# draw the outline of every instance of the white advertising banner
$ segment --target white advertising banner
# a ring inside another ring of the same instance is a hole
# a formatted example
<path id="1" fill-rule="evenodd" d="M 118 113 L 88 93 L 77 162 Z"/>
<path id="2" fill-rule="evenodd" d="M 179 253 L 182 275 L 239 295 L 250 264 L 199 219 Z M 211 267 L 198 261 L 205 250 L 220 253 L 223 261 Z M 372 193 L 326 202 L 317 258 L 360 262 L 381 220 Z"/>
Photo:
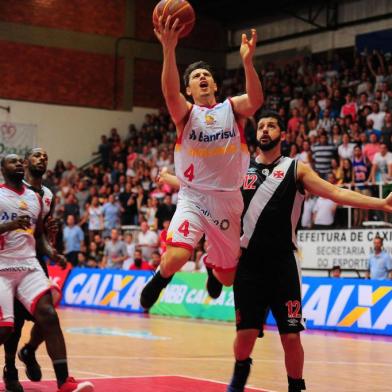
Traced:
<path id="1" fill-rule="evenodd" d="M 373 239 L 377 236 L 384 238 L 384 249 L 392 255 L 392 229 L 367 229 L 365 230 L 302 230 L 298 232 L 298 254 L 303 268 L 324 269 L 329 269 L 336 265 L 340 265 L 342 269 L 355 269 L 364 270 L 368 268 L 368 259 L 372 252 L 373 248 Z"/>
<path id="2" fill-rule="evenodd" d="M 0 159 L 6 155 L 14 153 L 19 155 L 24 156 L 27 151 L 32 147 L 36 146 L 37 136 L 37 125 L 32 124 L 28 124 L 5 122 L 0 122 Z"/>

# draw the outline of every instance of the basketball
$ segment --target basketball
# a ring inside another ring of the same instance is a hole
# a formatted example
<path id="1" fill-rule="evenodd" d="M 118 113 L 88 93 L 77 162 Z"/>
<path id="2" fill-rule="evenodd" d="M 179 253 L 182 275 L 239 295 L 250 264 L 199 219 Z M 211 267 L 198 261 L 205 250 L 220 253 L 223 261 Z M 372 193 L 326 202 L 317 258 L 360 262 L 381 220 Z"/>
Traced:
<path id="1" fill-rule="evenodd" d="M 153 24 L 156 29 L 159 22 L 159 17 L 162 16 L 163 18 L 163 23 L 165 23 L 167 17 L 171 15 L 173 23 L 179 17 L 179 23 L 178 27 L 186 26 L 180 36 L 181 37 L 185 37 L 190 33 L 193 28 L 195 21 L 195 13 L 191 5 L 188 1 L 184 0 L 161 0 L 155 7 L 153 13 Z"/>

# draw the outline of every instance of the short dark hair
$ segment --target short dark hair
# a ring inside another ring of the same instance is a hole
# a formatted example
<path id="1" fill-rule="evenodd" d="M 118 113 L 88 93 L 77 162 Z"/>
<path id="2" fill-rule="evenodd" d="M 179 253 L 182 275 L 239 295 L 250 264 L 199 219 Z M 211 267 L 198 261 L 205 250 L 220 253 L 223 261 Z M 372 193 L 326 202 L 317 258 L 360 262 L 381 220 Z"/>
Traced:
<path id="1" fill-rule="evenodd" d="M 194 70 L 199 69 L 205 69 L 209 72 L 210 72 L 214 80 L 215 80 L 214 74 L 215 74 L 213 67 L 211 65 L 204 61 L 198 61 L 189 65 L 184 72 L 183 77 L 183 79 L 185 87 L 189 86 L 189 81 L 190 75 Z"/>
<path id="2" fill-rule="evenodd" d="M 341 271 L 341 269 L 340 265 L 334 265 L 331 269 L 332 271 L 337 270 Z"/>
<path id="3" fill-rule="evenodd" d="M 276 119 L 277 121 L 281 132 L 285 132 L 286 130 L 285 124 L 282 117 L 278 114 L 278 112 L 271 110 L 263 110 L 260 114 L 259 116 L 258 123 L 262 118 L 266 118 L 270 117 Z"/>

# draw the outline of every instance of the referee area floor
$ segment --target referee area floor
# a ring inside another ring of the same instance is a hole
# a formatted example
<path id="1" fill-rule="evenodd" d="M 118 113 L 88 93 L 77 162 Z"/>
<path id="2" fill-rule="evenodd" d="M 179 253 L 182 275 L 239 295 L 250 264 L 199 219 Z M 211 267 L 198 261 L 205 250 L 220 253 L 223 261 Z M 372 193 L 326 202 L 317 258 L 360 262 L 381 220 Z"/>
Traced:
<path id="1" fill-rule="evenodd" d="M 89 379 L 95 384 L 97 392 L 123 392 L 127 391 L 158 392 L 224 392 L 233 367 L 232 345 L 236 330 L 232 324 L 185 319 L 181 319 L 67 308 L 60 308 L 59 312 L 67 346 L 70 374 L 78 379 Z M 353 392 L 363 391 L 382 392 L 391 391 L 388 375 L 392 372 L 392 338 L 308 331 L 301 334 L 305 352 L 305 366 L 304 373 L 308 391 L 319 392 Z M 253 355 L 253 364 L 247 391 L 272 391 L 287 392 L 287 385 L 284 364 L 284 358 L 279 336 L 276 330 L 270 328 L 257 343 Z M 23 365 L 17 360 L 20 378 L 27 392 L 57 391 L 54 381 L 35 383 L 26 382 Z M 46 350 L 42 346 L 36 355 L 42 367 L 44 380 L 54 380 L 54 375 Z M 20 344 L 26 342 L 32 323 L 27 323 Z M 0 354 L 0 367 L 4 364 L 3 354 Z M 4 391 L 4 386 L 0 381 L 0 392 Z"/>

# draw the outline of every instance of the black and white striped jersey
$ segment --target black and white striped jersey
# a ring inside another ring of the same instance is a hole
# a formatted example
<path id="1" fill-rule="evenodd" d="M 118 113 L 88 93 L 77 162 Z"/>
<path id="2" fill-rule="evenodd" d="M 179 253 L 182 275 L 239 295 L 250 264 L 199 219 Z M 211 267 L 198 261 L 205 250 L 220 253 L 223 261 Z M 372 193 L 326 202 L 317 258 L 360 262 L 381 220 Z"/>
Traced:
<path id="1" fill-rule="evenodd" d="M 257 252 L 275 253 L 293 251 L 296 247 L 296 229 L 301 213 L 304 195 L 297 182 L 297 161 L 287 157 L 281 157 L 269 165 L 264 165 L 252 159 L 247 173 L 244 180 L 242 191 L 244 202 L 244 209 L 242 219 L 242 225 L 241 248 L 253 249 Z"/>

